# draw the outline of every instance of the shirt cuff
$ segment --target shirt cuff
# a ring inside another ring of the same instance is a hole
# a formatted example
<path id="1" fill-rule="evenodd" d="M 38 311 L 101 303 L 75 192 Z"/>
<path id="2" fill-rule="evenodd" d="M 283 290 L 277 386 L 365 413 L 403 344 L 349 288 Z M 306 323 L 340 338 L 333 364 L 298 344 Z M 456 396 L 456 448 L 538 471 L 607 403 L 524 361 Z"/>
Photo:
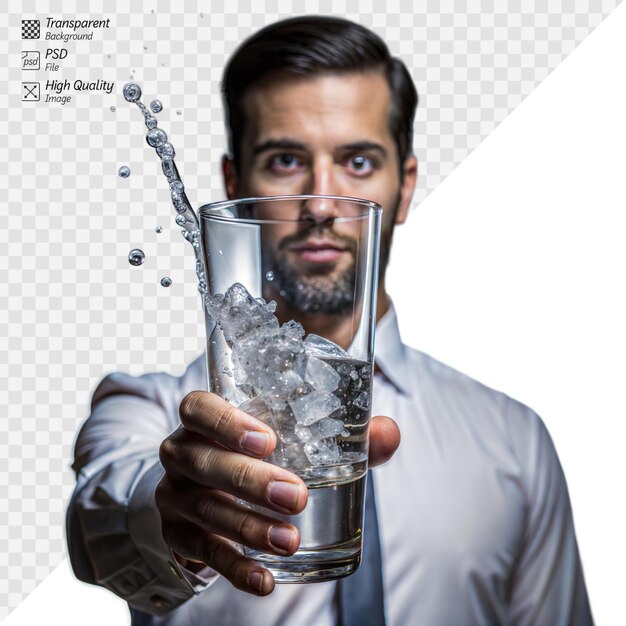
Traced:
<path id="1" fill-rule="evenodd" d="M 220 575 L 209 567 L 195 573 L 182 567 L 176 560 L 170 548 L 163 539 L 161 527 L 161 519 L 155 501 L 155 488 L 165 473 L 158 459 L 153 466 L 142 476 L 132 493 L 128 508 L 128 526 L 133 542 L 142 556 L 153 570 L 156 576 L 155 582 L 137 591 L 138 598 L 127 598 L 130 604 L 134 604 L 145 611 L 148 606 L 152 612 L 163 615 L 178 605 L 211 586 Z"/>

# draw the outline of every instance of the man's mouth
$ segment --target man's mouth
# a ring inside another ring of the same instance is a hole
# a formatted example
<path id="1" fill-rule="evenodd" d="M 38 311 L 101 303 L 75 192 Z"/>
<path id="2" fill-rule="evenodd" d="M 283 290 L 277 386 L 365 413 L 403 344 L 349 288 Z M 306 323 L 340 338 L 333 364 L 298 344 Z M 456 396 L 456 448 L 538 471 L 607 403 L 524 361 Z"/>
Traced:
<path id="1" fill-rule="evenodd" d="M 308 263 L 327 263 L 335 261 L 346 251 L 346 248 L 329 240 L 317 239 L 311 239 L 304 242 L 289 246 L 288 250 L 295 254 L 298 258 Z"/>

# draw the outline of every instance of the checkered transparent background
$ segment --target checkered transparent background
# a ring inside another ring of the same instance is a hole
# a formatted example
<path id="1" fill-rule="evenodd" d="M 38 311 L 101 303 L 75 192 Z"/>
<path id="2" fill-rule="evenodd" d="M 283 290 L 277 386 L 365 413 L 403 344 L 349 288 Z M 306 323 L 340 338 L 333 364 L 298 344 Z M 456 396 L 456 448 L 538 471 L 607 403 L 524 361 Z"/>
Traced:
<path id="1" fill-rule="evenodd" d="M 245 1 L 185 3 L 186 13 L 172 13 L 165 0 L 145 0 L 141 12 L 126 13 L 127 3 L 95 0 L 88 15 L 78 2 L 9 0 L 9 10 L 0 14 L 0 48 L 4 61 L 0 69 L 0 185 L 8 202 L 0 217 L 0 267 L 4 278 L 0 285 L 0 618 L 4 617 L 65 557 L 64 511 L 75 482 L 70 465 L 75 431 L 87 414 L 89 395 L 102 375 L 117 369 L 135 374 L 162 369 L 178 374 L 202 350 L 203 328 L 191 247 L 180 237 L 156 156 L 143 139 L 145 129 L 138 109 L 124 102 L 120 91 L 131 75 L 142 85 L 145 103 L 158 96 L 166 106 L 158 118 L 178 152 L 177 163 L 195 206 L 223 197 L 218 164 L 225 147 L 219 85 L 222 68 L 233 49 L 251 32 L 268 23 L 294 14 L 315 13 L 342 15 L 375 29 L 407 64 L 421 94 L 415 129 L 415 150 L 421 165 L 415 204 L 421 202 L 538 84 L 618 5 L 619 1 L 533 2 L 468 2 L 464 13 L 454 3 L 389 0 L 383 13 L 375 1 Z M 69 55 L 56 74 L 43 71 L 45 47 L 62 47 L 44 40 L 45 18 L 70 19 L 112 19 L 109 31 L 95 31 L 93 41 L 68 42 Z M 20 102 L 21 81 L 54 79 L 116 81 L 113 94 L 79 93 L 67 105 Z M 41 50 L 42 71 L 32 72 L 20 70 L 21 50 Z M 42 39 L 21 41 L 21 19 L 42 19 Z M 129 266 L 126 255 L 135 246 L 146 251 L 146 263 L 140 268 Z M 132 170 L 128 180 L 115 175 L 122 163 Z M 165 274 L 173 279 L 168 289 L 159 284 Z"/>

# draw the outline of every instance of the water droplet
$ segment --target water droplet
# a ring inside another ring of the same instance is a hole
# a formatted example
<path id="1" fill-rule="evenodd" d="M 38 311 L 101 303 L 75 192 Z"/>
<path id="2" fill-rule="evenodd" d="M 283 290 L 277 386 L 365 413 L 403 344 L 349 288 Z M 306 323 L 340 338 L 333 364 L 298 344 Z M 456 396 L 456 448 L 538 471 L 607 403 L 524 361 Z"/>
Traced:
<path id="1" fill-rule="evenodd" d="M 148 46 L 146 45 L 144 45 L 143 49 L 146 50 L 148 50 Z"/>
<path id="2" fill-rule="evenodd" d="M 130 251 L 128 257 L 129 263 L 134 266 L 139 266 L 143 264 L 145 260 L 145 256 L 144 252 L 140 249 L 134 249 Z"/>
<path id="3" fill-rule="evenodd" d="M 107 58 L 110 59 L 111 57 L 111 55 L 109 54 L 107 54 Z"/>
<path id="4" fill-rule="evenodd" d="M 279 294 L 281 297 L 285 297 L 287 295 L 285 290 L 280 290 Z"/>
<path id="5" fill-rule="evenodd" d="M 297 286 L 298 290 L 302 290 L 303 288 L 303 284 L 299 283 Z"/>
<path id="6" fill-rule="evenodd" d="M 129 102 L 134 102 L 138 101 L 141 96 L 141 89 L 138 84 L 132 83 L 127 83 L 123 89 L 123 95 L 125 99 Z"/>
<path id="7" fill-rule="evenodd" d="M 154 9 L 151 9 L 151 13 L 155 14 L 153 13 L 155 13 Z"/>
<path id="8" fill-rule="evenodd" d="M 116 107 L 115 106 L 111 106 L 110 109 L 111 112 L 115 112 L 116 111 Z"/>
<path id="9" fill-rule="evenodd" d="M 121 166 L 118 171 L 118 176 L 124 178 L 128 178 L 130 174 L 130 168 L 127 166 Z"/>
<path id="10" fill-rule="evenodd" d="M 175 220 L 177 224 L 177 225 L 181 226 L 181 227 L 185 225 L 186 221 L 187 221 L 184 215 L 180 214 L 176 216 Z"/>
<path id="11" fill-rule="evenodd" d="M 221 249 L 217 252 L 221 255 L 223 255 L 223 251 Z"/>
<path id="12" fill-rule="evenodd" d="M 158 155 L 161 157 L 170 157 L 170 158 L 175 156 L 175 152 L 174 147 L 169 143 L 167 142 L 162 145 L 158 146 L 156 150 Z"/>
<path id="13" fill-rule="evenodd" d="M 170 184 L 170 189 L 171 191 L 179 194 L 183 192 L 184 190 L 184 184 L 180 181 L 178 180 L 171 183 Z"/>
<path id="14" fill-rule="evenodd" d="M 150 107 L 153 113 L 158 113 L 162 111 L 163 106 L 160 100 L 156 99 L 155 99 L 150 102 Z"/>
<path id="15" fill-rule="evenodd" d="M 158 128 L 154 128 L 147 133 L 146 138 L 147 143 L 152 147 L 156 148 L 162 145 L 167 142 L 167 134 L 162 130 Z"/>
<path id="16" fill-rule="evenodd" d="M 162 231 L 162 227 L 161 225 L 157 225 L 155 229 L 156 234 L 157 233 L 161 233 Z"/>
<path id="17" fill-rule="evenodd" d="M 160 282 L 163 287 L 169 287 L 172 283 L 171 279 L 168 277 L 163 277 Z"/>
<path id="18" fill-rule="evenodd" d="M 199 15 L 202 19 L 204 17 L 204 13 L 201 12 Z"/>
<path id="19" fill-rule="evenodd" d="M 133 80 L 134 79 L 134 75 L 132 74 L 130 74 L 129 77 L 129 79 Z"/>
<path id="20" fill-rule="evenodd" d="M 182 113 L 183 112 L 179 109 L 177 109 L 176 113 L 178 114 L 176 115 L 181 115 Z"/>
<path id="21" fill-rule="evenodd" d="M 153 129 L 157 126 L 158 122 L 156 118 L 152 116 L 148 116 L 145 120 L 145 124 L 149 129 Z"/>
<path id="22" fill-rule="evenodd" d="M 273 281 L 275 277 L 273 272 L 272 271 L 268 271 L 265 276 L 268 281 Z"/>

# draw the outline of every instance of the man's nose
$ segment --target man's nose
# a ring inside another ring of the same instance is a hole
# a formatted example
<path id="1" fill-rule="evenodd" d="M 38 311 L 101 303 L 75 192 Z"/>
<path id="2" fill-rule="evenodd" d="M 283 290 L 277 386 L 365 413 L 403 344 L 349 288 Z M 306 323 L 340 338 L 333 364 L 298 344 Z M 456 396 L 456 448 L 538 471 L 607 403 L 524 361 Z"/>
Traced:
<path id="1" fill-rule="evenodd" d="M 313 165 L 307 187 L 304 193 L 319 196 L 332 196 L 339 195 L 334 175 L 332 159 L 326 158 L 320 158 Z M 338 209 L 337 204 L 333 199 L 325 198 L 312 198 L 302 203 L 301 216 L 304 219 L 311 219 L 318 223 L 324 222 L 338 216 Z"/>

